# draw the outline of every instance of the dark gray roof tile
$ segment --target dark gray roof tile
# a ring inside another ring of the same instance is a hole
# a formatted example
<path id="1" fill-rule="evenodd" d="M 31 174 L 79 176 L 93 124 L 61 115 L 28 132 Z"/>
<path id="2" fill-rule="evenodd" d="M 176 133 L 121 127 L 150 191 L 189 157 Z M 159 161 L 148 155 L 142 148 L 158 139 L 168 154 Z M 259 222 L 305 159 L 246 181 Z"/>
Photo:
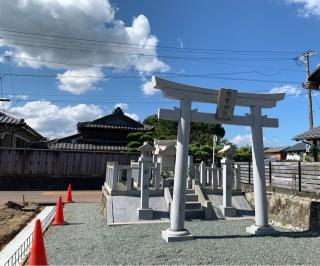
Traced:
<path id="1" fill-rule="evenodd" d="M 303 140 L 320 139 L 320 126 L 319 126 L 299 134 L 300 135 L 298 135 L 294 137 L 293 136 L 293 141 L 294 140 L 298 141 Z"/>

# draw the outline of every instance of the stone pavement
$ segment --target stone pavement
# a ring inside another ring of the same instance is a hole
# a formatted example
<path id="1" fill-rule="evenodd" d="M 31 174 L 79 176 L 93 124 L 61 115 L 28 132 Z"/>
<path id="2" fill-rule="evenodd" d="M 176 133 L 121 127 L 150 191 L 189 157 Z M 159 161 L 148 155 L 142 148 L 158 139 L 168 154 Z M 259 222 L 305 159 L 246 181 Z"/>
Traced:
<path id="1" fill-rule="evenodd" d="M 192 241 L 171 243 L 166 243 L 160 236 L 161 230 L 166 229 L 168 225 L 164 223 L 154 224 L 143 224 L 112 226 L 107 226 L 106 221 L 103 217 L 100 204 L 94 203 L 75 203 L 65 205 L 65 220 L 71 224 L 64 226 L 50 226 L 45 235 L 46 250 L 49 264 L 59 265 L 64 264 L 78 265 L 107 264 L 143 264 L 147 265 L 154 264 L 287 264 L 320 264 L 319 236 L 307 233 L 287 232 L 282 231 L 280 237 L 256 237 L 249 235 L 245 232 L 245 227 L 252 224 L 253 220 L 238 220 L 198 221 L 186 222 L 185 226 L 195 235 L 196 239 Z"/>
<path id="2" fill-rule="evenodd" d="M 4 205 L 8 200 L 22 202 L 24 194 L 25 201 L 41 203 L 53 203 L 55 204 L 59 196 L 65 197 L 67 191 L 0 191 L 0 205 Z M 80 191 L 73 191 L 72 195 L 74 201 L 79 202 L 101 202 L 101 190 L 87 191 L 82 190 Z"/>

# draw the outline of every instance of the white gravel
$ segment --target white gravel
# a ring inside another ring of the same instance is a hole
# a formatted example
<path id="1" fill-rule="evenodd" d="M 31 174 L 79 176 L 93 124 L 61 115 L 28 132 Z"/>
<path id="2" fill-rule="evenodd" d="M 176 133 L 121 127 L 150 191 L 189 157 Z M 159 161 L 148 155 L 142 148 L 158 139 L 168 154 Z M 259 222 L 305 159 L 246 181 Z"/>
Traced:
<path id="1" fill-rule="evenodd" d="M 51 226 L 45 235 L 45 241 L 47 256 L 49 264 L 63 265 L 68 264 L 88 265 L 97 264 L 143 264 L 147 265 L 154 264 L 320 264 L 320 239 L 318 235 L 298 232 L 284 232 L 278 237 L 253 237 L 245 233 L 245 227 L 251 225 L 252 221 L 244 220 L 234 221 L 198 221 L 186 222 L 186 227 L 197 237 L 193 241 L 166 243 L 160 236 L 160 231 L 167 228 L 169 224 L 155 224 L 125 225 L 108 227 L 102 215 L 100 205 L 96 203 L 73 203 L 65 206 L 65 220 L 71 224 L 64 226 Z"/>

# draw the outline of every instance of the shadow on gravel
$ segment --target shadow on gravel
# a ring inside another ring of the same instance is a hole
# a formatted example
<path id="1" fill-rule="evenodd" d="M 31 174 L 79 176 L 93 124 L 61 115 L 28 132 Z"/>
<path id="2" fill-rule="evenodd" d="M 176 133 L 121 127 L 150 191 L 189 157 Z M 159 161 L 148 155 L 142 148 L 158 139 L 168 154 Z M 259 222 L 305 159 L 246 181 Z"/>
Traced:
<path id="1" fill-rule="evenodd" d="M 65 225 L 83 225 L 86 223 L 79 223 L 73 222 L 69 222 Z"/>
<path id="2" fill-rule="evenodd" d="M 224 239 L 243 238 L 251 238 L 260 237 L 258 238 L 265 237 L 273 237 L 277 238 L 281 237 L 294 238 L 315 238 L 320 236 L 318 233 L 308 231 L 304 231 L 302 232 L 279 232 L 279 235 L 271 236 L 264 236 L 244 235 L 234 235 L 206 236 L 196 236 L 193 238 L 198 239 Z"/>

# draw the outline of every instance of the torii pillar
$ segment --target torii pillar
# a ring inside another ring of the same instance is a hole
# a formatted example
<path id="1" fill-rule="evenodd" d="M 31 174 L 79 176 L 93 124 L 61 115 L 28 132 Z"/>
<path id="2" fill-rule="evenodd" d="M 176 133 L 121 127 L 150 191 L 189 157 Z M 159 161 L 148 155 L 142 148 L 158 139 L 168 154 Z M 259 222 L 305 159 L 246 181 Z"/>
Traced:
<path id="1" fill-rule="evenodd" d="M 191 101 L 188 99 L 181 99 L 180 102 L 180 119 L 178 123 L 177 141 L 176 152 L 176 157 L 174 178 L 173 201 L 171 207 L 170 214 L 170 218 L 171 226 L 168 230 L 162 231 L 162 236 L 167 242 L 176 241 L 180 241 L 184 240 L 193 239 L 193 236 L 184 228 L 185 212 L 185 200 L 187 175 L 188 159 L 188 155 L 190 132 L 191 110 Z"/>

